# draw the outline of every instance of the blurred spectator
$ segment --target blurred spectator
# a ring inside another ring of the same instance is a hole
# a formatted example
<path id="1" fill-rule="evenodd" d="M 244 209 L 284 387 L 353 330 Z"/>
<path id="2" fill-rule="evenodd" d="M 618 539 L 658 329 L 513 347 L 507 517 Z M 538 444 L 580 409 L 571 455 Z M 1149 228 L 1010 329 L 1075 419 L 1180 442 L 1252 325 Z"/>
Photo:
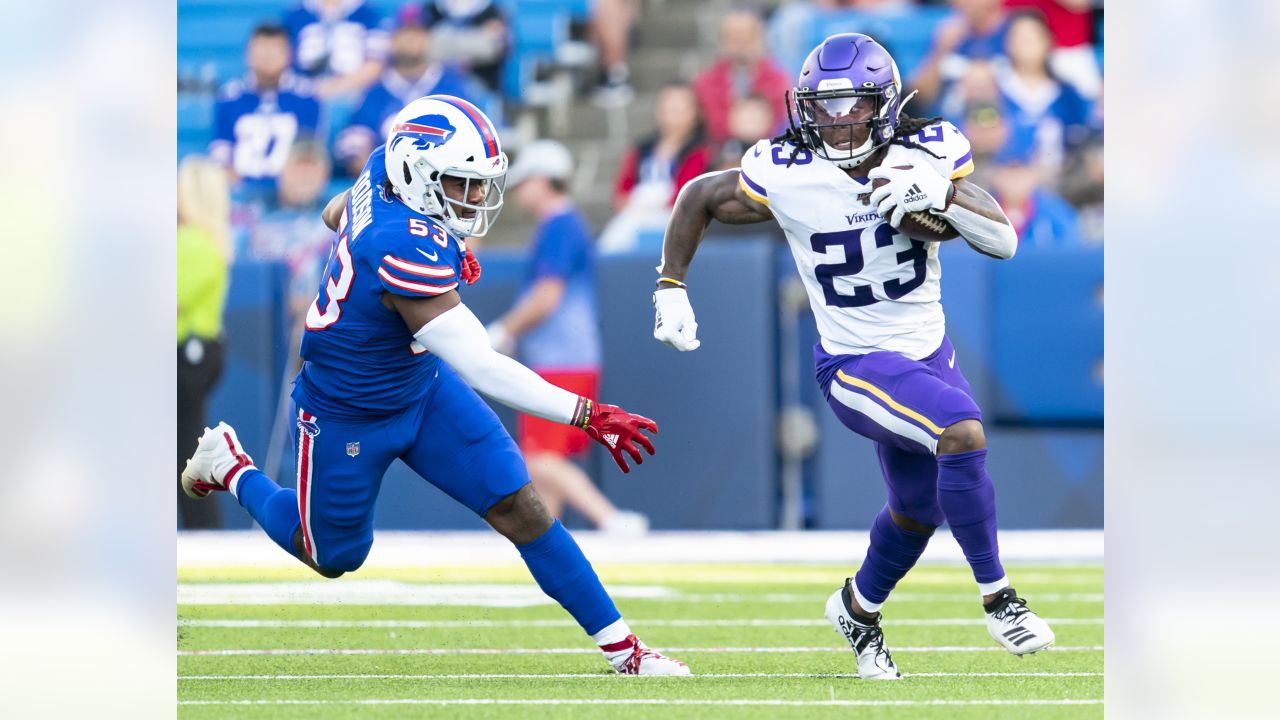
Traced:
<path id="1" fill-rule="evenodd" d="M 767 101 L 757 96 L 750 95 L 736 101 L 729 114 L 729 127 L 730 137 L 720 146 L 714 168 L 720 170 L 739 167 L 743 154 L 761 139 L 769 137 L 773 128 L 773 109 Z"/>
<path id="2" fill-rule="evenodd" d="M 567 148 L 553 140 L 535 141 L 522 150 L 508 175 L 508 184 L 517 204 L 534 214 L 538 221 L 524 280 L 514 307 L 488 327 L 494 347 L 508 354 L 517 343 L 521 361 L 552 384 L 586 397 L 598 397 L 601 358 L 591 231 L 568 193 L 573 163 Z M 565 502 L 581 513 L 595 526 L 604 530 L 645 532 L 649 520 L 636 513 L 619 511 L 571 459 L 584 456 L 591 446 L 586 435 L 573 427 L 521 414 L 517 433 L 532 481 L 550 512 L 560 517 Z"/>
<path id="3" fill-rule="evenodd" d="M 319 97 L 326 98 L 358 93 L 374 83 L 381 72 L 386 51 L 387 40 L 380 13 L 363 0 L 303 0 L 300 4 L 285 15 L 283 22 L 295 47 L 295 67 L 304 74 L 315 79 L 315 92 Z"/>
<path id="4" fill-rule="evenodd" d="M 1009 129 L 999 105 L 995 103 L 978 103 L 969 107 L 963 116 L 960 128 L 970 142 L 975 169 L 968 179 L 979 186 L 986 188 L 991 187 L 991 175 L 997 154 L 1006 143 L 1009 137 Z"/>
<path id="5" fill-rule="evenodd" d="M 950 84 L 937 104 L 938 114 L 948 118 L 963 116 L 969 106 L 991 104 L 1001 105 L 1001 112 L 1006 112 L 997 78 L 996 61 L 976 60 L 967 63 L 963 72 L 956 82 Z"/>
<path id="6" fill-rule="evenodd" d="M 931 50 L 922 67 L 910 81 L 910 87 L 919 91 L 919 101 L 927 106 L 932 107 L 952 83 L 964 75 L 969 62 L 975 60 L 991 60 L 1004 52 L 1004 15 L 1000 0 L 949 0 L 949 4 L 958 12 L 939 24 Z"/>
<path id="7" fill-rule="evenodd" d="M 502 71 L 511 47 L 509 24 L 498 3 L 493 0 L 429 0 L 425 3 L 423 22 L 433 33 L 433 58 L 443 62 L 458 62 L 483 82 L 489 92 L 498 93 L 502 92 Z"/>
<path id="8" fill-rule="evenodd" d="M 1042 170 L 1035 164 L 1032 143 L 1014 138 L 996 156 L 996 164 L 992 172 L 992 193 L 1006 213 L 1018 234 L 1019 247 L 1036 246 L 1071 246 L 1082 244 L 1076 211 L 1062 198 L 1044 186 Z"/>
<path id="9" fill-rule="evenodd" d="M 1054 49 L 1051 56 L 1051 65 L 1055 75 L 1074 86 L 1085 98 L 1092 99 L 1098 97 L 1101 90 L 1101 74 L 1094 45 L 1094 21 L 1092 11 L 1095 0 L 1004 0 L 1007 9 L 1036 8 L 1046 20 L 1053 37 Z"/>
<path id="10" fill-rule="evenodd" d="M 631 85 L 628 65 L 630 34 L 639 12 L 639 0 L 596 0 L 592 12 L 590 29 L 592 40 L 599 54 L 600 80 L 593 93 L 593 99 L 597 104 L 613 107 L 625 105 L 634 98 L 634 91 Z"/>
<path id="11" fill-rule="evenodd" d="M 374 148 L 386 138 L 389 123 L 396 113 L 411 101 L 430 94 L 448 94 L 476 101 L 477 88 L 463 72 L 447 64 L 431 61 L 433 34 L 423 23 L 422 9 L 416 6 L 406 6 L 398 13 L 397 26 L 389 39 L 389 66 L 383 73 L 380 81 L 364 95 L 348 126 L 339 133 L 335 142 L 335 156 L 348 176 L 358 175 Z"/>
<path id="12" fill-rule="evenodd" d="M 1089 104 L 1072 85 L 1060 82 L 1052 73 L 1049 64 L 1052 39 L 1042 16 L 1034 11 L 1023 11 L 1011 16 L 1007 26 L 1006 43 L 1007 62 L 998 62 L 997 81 L 1014 133 L 1032 135 L 1035 139 L 1037 162 L 1054 175 L 1061 171 L 1066 150 L 1082 142 L 1087 135 L 1090 116 Z"/>
<path id="13" fill-rule="evenodd" d="M 206 400 L 221 375 L 223 364 L 222 327 L 231 256 L 230 223 L 230 200 L 227 174 L 218 165 L 201 156 L 190 155 L 179 166 L 177 193 L 177 469 L 180 475 L 206 423 Z M 179 488 L 178 495 L 180 520 L 183 528 L 218 528 L 221 522 L 218 503 L 192 501 Z"/>
<path id="14" fill-rule="evenodd" d="M 1086 244 L 1094 245 L 1103 242 L 1104 202 L 1104 164 L 1102 136 L 1098 135 L 1073 153 L 1065 170 L 1060 186 L 1063 197 L 1076 207 L 1079 216 L 1082 241 Z"/>
<path id="15" fill-rule="evenodd" d="M 280 25 L 264 24 L 254 29 L 246 49 L 246 61 L 249 71 L 244 79 L 230 81 L 223 87 L 215 107 L 214 139 L 210 145 L 209 154 L 243 180 L 243 189 L 250 198 L 273 193 L 275 180 L 295 140 L 315 133 L 319 122 L 320 106 L 306 80 L 296 77 L 289 69 L 290 46 L 287 32 Z"/>
<path id="16" fill-rule="evenodd" d="M 696 97 L 687 85 L 670 85 L 659 92 L 655 109 L 657 133 L 629 149 L 624 157 L 615 188 L 614 205 L 617 214 L 602 234 L 600 244 L 601 252 L 619 252 L 633 247 L 638 231 L 664 226 L 675 197 L 684 184 L 707 170 L 712 158 L 712 150 L 704 141 Z"/>
<path id="17" fill-rule="evenodd" d="M 773 110 L 771 130 L 780 128 L 786 120 L 786 107 L 783 93 L 793 85 L 793 79 L 765 55 L 763 23 L 759 15 L 752 11 L 739 9 L 730 12 L 721 20 L 719 59 L 692 82 L 702 109 L 709 141 L 716 143 L 722 142 L 730 136 L 728 115 L 735 100 L 753 94 L 768 100 Z"/>
<path id="18" fill-rule="evenodd" d="M 769 17 L 767 29 L 767 47 L 784 72 L 797 75 L 801 65 L 816 43 L 814 37 L 816 24 L 822 22 L 821 13 L 845 9 L 889 15 L 910 12 L 915 4 L 912 0 L 785 0 Z"/>

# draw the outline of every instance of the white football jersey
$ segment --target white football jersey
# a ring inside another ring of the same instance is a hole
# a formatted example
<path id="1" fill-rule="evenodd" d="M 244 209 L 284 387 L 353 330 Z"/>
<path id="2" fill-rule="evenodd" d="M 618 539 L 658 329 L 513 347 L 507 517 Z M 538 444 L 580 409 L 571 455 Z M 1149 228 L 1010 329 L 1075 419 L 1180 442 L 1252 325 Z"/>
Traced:
<path id="1" fill-rule="evenodd" d="M 784 232 L 809 297 L 823 346 L 830 354 L 864 354 L 877 351 L 893 351 L 917 360 L 928 356 L 940 346 L 946 329 L 940 298 L 940 267 L 937 243 L 917 242 L 896 231 L 857 196 L 871 192 L 869 179 L 850 177 L 845 171 L 802 148 L 788 167 L 794 146 L 762 140 L 743 155 L 739 183 L 748 197 L 768 206 Z M 936 158 L 922 151 L 893 144 L 883 164 L 894 165 L 926 163 L 948 178 L 959 179 L 974 169 L 969 142 L 952 123 L 941 121 L 908 138 L 940 156 Z"/>

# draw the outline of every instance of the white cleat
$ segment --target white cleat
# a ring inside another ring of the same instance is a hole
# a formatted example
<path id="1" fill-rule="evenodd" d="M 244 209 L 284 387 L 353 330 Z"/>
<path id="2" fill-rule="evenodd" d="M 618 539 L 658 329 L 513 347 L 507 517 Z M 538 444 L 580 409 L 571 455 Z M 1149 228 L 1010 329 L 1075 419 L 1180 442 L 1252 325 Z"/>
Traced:
<path id="1" fill-rule="evenodd" d="M 825 614 L 835 630 L 849 642 L 856 658 L 859 677 L 868 680 L 897 680 L 902 677 L 885 645 L 879 619 L 869 624 L 854 618 L 851 607 L 849 585 L 853 580 L 849 577 L 844 587 L 836 591 L 827 601 Z"/>
<path id="2" fill-rule="evenodd" d="M 244 470 L 254 467 L 252 460 L 240 444 L 233 428 L 220 421 L 213 429 L 206 428 L 199 440 L 196 451 L 186 464 L 181 476 L 181 483 L 185 493 L 192 498 L 203 498 L 216 491 L 228 491 L 233 480 Z"/>
<path id="3" fill-rule="evenodd" d="M 1055 642 L 1055 634 L 1046 622 L 1027 607 L 1025 600 L 1017 596 L 1016 591 L 1010 586 L 1000 591 L 996 599 L 985 606 L 988 631 L 993 638 L 1012 654 L 1020 656 L 1046 649 Z"/>
<path id="4" fill-rule="evenodd" d="M 669 658 L 646 646 L 633 634 L 622 641 L 606 646 L 600 646 L 618 674 L 627 675 L 660 676 L 688 676 L 692 673 L 685 663 L 675 659 Z"/>

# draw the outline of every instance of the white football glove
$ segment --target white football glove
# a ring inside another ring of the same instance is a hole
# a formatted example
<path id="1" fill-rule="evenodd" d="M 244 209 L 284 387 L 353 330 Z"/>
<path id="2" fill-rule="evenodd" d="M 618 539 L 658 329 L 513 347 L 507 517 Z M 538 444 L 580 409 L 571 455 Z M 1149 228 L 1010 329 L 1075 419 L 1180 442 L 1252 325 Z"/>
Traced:
<path id="1" fill-rule="evenodd" d="M 654 292 L 653 299 L 655 310 L 654 338 L 682 352 L 696 350 L 700 345 L 700 341 L 696 338 L 697 324 L 685 288 L 662 288 Z"/>
<path id="2" fill-rule="evenodd" d="M 899 169 L 882 165 L 870 171 L 867 176 L 872 180 L 887 179 L 888 183 L 872 191 L 868 202 L 877 207 L 878 212 L 895 228 L 899 226 L 904 215 L 908 212 L 942 210 L 946 205 L 952 182 L 930 166 L 917 162 L 909 169 Z"/>

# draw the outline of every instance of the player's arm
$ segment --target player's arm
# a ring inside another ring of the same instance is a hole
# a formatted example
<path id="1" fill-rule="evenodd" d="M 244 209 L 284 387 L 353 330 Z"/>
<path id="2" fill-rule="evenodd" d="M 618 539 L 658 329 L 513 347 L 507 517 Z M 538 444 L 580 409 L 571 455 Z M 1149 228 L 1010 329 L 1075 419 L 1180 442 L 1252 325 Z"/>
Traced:
<path id="1" fill-rule="evenodd" d="M 773 218 L 768 206 L 748 196 L 742 187 L 738 168 L 699 175 L 682 188 L 673 207 L 664 239 L 662 264 L 659 268 L 660 275 L 683 283 L 690 263 L 712 219 L 728 224 L 747 224 L 767 221 Z"/>
<path id="2" fill-rule="evenodd" d="M 327 204 L 322 213 L 322 218 L 327 227 L 336 232 L 343 212 L 345 208 L 350 194 L 349 189 L 333 197 Z"/>
<path id="3" fill-rule="evenodd" d="M 624 472 L 630 472 L 623 451 L 638 464 L 644 461 L 636 443 L 653 455 L 654 445 L 640 430 L 645 429 L 657 433 L 657 424 L 652 420 L 569 392 L 551 384 L 515 360 L 494 350 L 483 325 L 461 301 L 455 289 L 432 297 L 409 297 L 387 292 L 383 295 L 400 315 L 419 343 L 448 364 L 475 390 L 518 411 L 581 428 L 606 447 Z"/>
<path id="4" fill-rule="evenodd" d="M 692 351 L 701 345 L 696 336 L 697 325 L 684 282 L 690 263 L 712 219 L 728 224 L 747 224 L 767 221 L 773 217 L 767 204 L 751 197 L 744 189 L 744 179 L 739 169 L 703 174 L 686 184 L 679 193 L 670 218 L 664 240 L 662 261 L 657 269 L 660 275 L 653 298 L 655 309 L 654 338 L 680 351 Z"/>
<path id="5" fill-rule="evenodd" d="M 962 178 L 951 182 L 953 193 L 950 200 L 942 210 L 934 213 L 944 218 L 955 228 L 972 248 L 982 254 L 998 259 L 1010 259 L 1015 254 L 1018 242 L 1016 232 L 1007 216 L 994 198 L 981 187 Z"/>

